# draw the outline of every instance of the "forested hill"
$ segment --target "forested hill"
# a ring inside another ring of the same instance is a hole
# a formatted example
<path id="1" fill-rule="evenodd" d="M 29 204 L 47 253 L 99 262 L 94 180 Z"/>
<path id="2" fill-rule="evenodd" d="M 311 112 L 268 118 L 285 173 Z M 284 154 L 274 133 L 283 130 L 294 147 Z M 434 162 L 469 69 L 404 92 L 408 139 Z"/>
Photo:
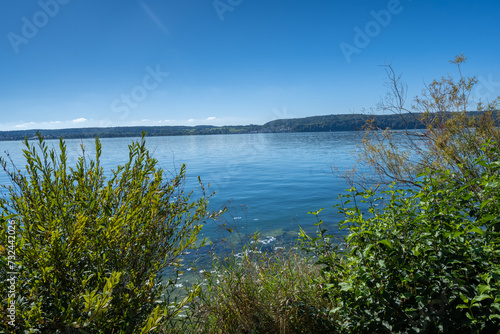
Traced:
<path id="1" fill-rule="evenodd" d="M 356 131 L 363 130 L 368 121 L 373 120 L 373 126 L 383 129 L 389 128 L 395 130 L 402 129 L 414 129 L 423 128 L 422 124 L 414 118 L 419 115 L 413 116 L 409 114 L 399 115 L 377 115 L 355 114 L 341 114 L 337 115 L 317 116 L 303 118 L 291 119 L 282 119 L 269 122 L 262 126 L 262 132 L 318 132 L 341 131 Z"/>
<path id="2" fill-rule="evenodd" d="M 148 136 L 168 136 L 222 134 L 253 133 L 290 132 L 318 132 L 341 131 L 361 131 L 368 120 L 373 120 L 376 127 L 383 128 L 399 129 L 412 128 L 421 128 L 416 120 L 411 115 L 375 115 L 353 114 L 338 114 L 291 119 L 285 119 L 275 120 L 262 125 L 228 126 L 150 126 L 94 128 L 80 128 L 49 130 L 21 130 L 0 132 L 0 140 L 20 140 L 26 137 L 31 138 L 36 137 L 36 133 L 40 132 L 46 139 L 57 138 L 89 138 L 98 137 L 102 138 L 123 137 L 139 137 L 143 131 L 147 131 Z"/>

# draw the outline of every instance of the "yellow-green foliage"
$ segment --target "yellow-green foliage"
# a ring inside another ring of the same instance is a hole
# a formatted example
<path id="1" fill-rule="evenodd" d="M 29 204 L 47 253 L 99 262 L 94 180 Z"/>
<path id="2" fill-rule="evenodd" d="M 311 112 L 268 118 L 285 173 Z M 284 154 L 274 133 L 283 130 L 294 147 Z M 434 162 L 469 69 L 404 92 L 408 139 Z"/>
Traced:
<path id="1" fill-rule="evenodd" d="M 481 148 L 483 143 L 489 139 L 500 143 L 500 131 L 497 126 L 500 122 L 499 106 L 500 97 L 492 101 L 475 100 L 472 94 L 478 82 L 475 77 L 463 77 L 461 71 L 461 65 L 468 59 L 460 54 L 451 63 L 457 65 L 460 79 L 456 80 L 450 76 L 435 80 L 424 88 L 422 95 L 415 97 L 412 107 L 406 107 L 406 96 L 407 88 L 401 81 L 401 76 L 396 76 L 391 66 L 387 67 L 389 93 L 378 106 L 381 111 L 395 113 L 408 123 L 418 122 L 426 131 L 413 131 L 410 127 L 403 131 L 380 130 L 369 124 L 358 155 L 359 164 L 373 168 L 375 173 L 367 173 L 364 179 L 359 179 L 361 175 L 356 173 L 354 183 L 385 183 L 395 182 L 416 185 L 417 175 L 429 168 L 433 170 L 444 170 L 448 169 L 466 179 L 480 176 L 485 169 L 475 164 L 475 160 L 482 155 Z"/>
<path id="2" fill-rule="evenodd" d="M 65 142 L 61 139 L 58 150 L 48 148 L 42 137 L 36 145 L 25 140 L 26 171 L 22 172 L 2 158 L 1 163 L 12 181 L 6 196 L 0 199 L 1 216 L 0 251 L 0 291 L 7 291 L 7 279 L 12 271 L 16 272 L 14 301 L 16 309 L 14 327 L 7 317 L 8 294 L 1 294 L 0 331 L 22 333 L 153 333 L 167 320 L 179 312 L 180 308 L 193 298 L 198 289 L 181 302 L 169 299 L 176 276 L 166 281 L 161 276 L 162 271 L 175 265 L 183 251 L 195 246 L 203 220 L 212 216 L 207 210 L 207 201 L 205 196 L 195 201 L 190 200 L 191 193 L 184 193 L 185 167 L 169 181 L 165 180 L 163 171 L 157 167 L 157 161 L 149 155 L 144 138 L 129 145 L 129 161 L 106 176 L 100 164 L 101 144 L 96 140 L 96 159 L 88 160 L 84 151 L 74 167 L 68 167 Z M 10 244 L 6 232 L 9 226 L 16 226 L 15 242 Z"/>

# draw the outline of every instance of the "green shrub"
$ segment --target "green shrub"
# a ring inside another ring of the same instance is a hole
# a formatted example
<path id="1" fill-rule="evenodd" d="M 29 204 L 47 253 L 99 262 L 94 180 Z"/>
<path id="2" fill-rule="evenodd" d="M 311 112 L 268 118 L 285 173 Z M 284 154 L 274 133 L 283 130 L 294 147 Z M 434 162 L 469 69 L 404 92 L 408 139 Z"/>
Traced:
<path id="1" fill-rule="evenodd" d="M 344 245 L 333 246 L 329 241 L 328 231 L 322 230 L 314 239 L 303 233 L 306 247 L 320 255 L 320 263 L 324 265 L 325 290 L 336 307 L 330 311 L 338 318 L 338 326 L 348 333 L 498 333 L 500 325 L 500 161 L 492 162 L 482 158 L 475 162 L 486 170 L 478 177 L 464 179 L 448 171 L 432 172 L 423 175 L 419 190 L 393 188 L 377 197 L 373 192 L 358 192 L 351 188 L 351 194 L 342 196 L 344 202 L 338 207 L 345 217 L 341 227 L 350 229 Z M 489 144 L 483 150 L 496 151 L 499 147 Z"/>
<path id="2" fill-rule="evenodd" d="M 0 291 L 8 291 L 10 284 L 7 279 L 14 277 L 15 295 L 2 293 L 0 331 L 24 333 L 145 333 L 158 331 L 167 320 L 175 315 L 200 289 L 196 287 L 183 301 L 170 299 L 176 277 L 166 280 L 162 277 L 163 270 L 175 267 L 183 251 L 195 246 L 202 221 L 214 215 L 207 212 L 207 199 L 206 195 L 195 201 L 191 200 L 192 193 L 184 194 L 185 166 L 170 180 L 166 181 L 162 170 L 157 167 L 157 161 L 149 155 L 143 135 L 142 141 L 129 144 L 129 161 L 106 176 L 100 164 L 101 144 L 97 139 L 95 159 L 89 161 L 83 148 L 75 167 L 68 167 L 65 142 L 59 141 L 59 150 L 49 148 L 41 136 L 37 145 L 25 141 L 26 172 L 22 172 L 2 158 L 1 163 L 12 181 L 12 186 L 7 187 L 8 194 L 0 199 L 1 216 L 0 253 Z M 15 321 L 7 317 L 9 301 L 15 305 Z M 8 229 L 16 231 L 9 240 Z M 13 277 L 10 272 L 17 272 Z"/>

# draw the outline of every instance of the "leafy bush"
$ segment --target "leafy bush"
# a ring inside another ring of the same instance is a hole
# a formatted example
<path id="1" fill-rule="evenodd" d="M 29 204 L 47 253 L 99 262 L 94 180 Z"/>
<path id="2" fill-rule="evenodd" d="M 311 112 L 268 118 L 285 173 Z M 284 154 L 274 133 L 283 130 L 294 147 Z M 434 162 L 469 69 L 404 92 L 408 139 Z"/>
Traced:
<path id="1" fill-rule="evenodd" d="M 427 171 L 420 183 L 421 189 L 392 189 L 377 196 L 372 191 L 358 192 L 352 188 L 350 194 L 341 196 L 343 202 L 338 208 L 345 218 L 341 226 L 350 230 L 343 245 L 333 245 L 329 242 L 332 236 L 324 229 L 314 238 L 302 233 L 306 246 L 319 254 L 325 282 L 325 290 L 336 307 L 330 311 L 338 318 L 338 326 L 346 333 L 497 333 L 500 325 L 500 162 L 481 158 L 475 162 L 485 170 L 480 176 L 463 178 L 448 171 Z M 498 152 L 498 146 L 488 144 L 482 151 Z"/>
<path id="2" fill-rule="evenodd" d="M 2 294 L 1 315 L 2 319 L 0 327 L 3 332 L 14 330 L 18 333 L 140 333 L 155 332 L 200 290 L 196 287 L 183 301 L 171 300 L 170 296 L 174 288 L 175 274 L 168 282 L 161 277 L 164 270 L 175 266 L 184 250 L 195 246 L 202 221 L 214 215 L 207 212 L 207 198 L 204 194 L 200 199 L 192 202 L 190 194 L 184 194 L 185 166 L 169 181 L 164 181 L 164 173 L 146 149 L 144 135 L 142 141 L 129 144 L 129 160 L 106 177 L 100 164 L 101 144 L 97 139 L 95 159 L 88 161 L 84 149 L 75 167 L 69 167 L 64 140 L 59 141 L 59 151 L 47 148 L 47 143 L 40 137 L 37 145 L 25 141 L 26 173 L 22 172 L 3 158 L 1 162 L 13 183 L 7 188 L 8 195 L 0 199 L 1 216 L 0 253 L 0 291 L 7 291 L 10 285 L 7 279 L 14 277 L 15 295 Z M 15 322 L 8 318 L 7 305 L 15 305 Z M 8 239 L 7 230 L 15 230 L 14 238 Z"/>

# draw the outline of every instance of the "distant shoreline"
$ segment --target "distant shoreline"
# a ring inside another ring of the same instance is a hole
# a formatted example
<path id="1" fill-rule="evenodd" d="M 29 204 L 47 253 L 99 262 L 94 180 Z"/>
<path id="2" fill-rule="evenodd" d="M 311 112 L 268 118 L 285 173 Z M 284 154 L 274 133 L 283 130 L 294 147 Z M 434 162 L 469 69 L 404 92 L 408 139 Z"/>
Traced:
<path id="1" fill-rule="evenodd" d="M 145 130 L 148 136 L 176 136 L 199 135 L 232 134 L 261 133 L 276 133 L 325 132 L 352 131 L 360 131 L 364 129 L 367 122 L 372 121 L 375 127 L 383 129 L 389 128 L 393 130 L 410 129 L 424 129 L 423 124 L 415 118 L 420 114 L 384 115 L 352 114 L 334 114 L 328 115 L 289 119 L 280 119 L 268 122 L 263 125 L 213 126 L 209 125 L 189 126 L 149 126 L 105 127 L 54 129 L 0 131 L 0 141 L 12 141 L 36 138 L 38 132 L 47 139 L 63 139 L 106 138 L 139 137 Z M 477 114 L 476 111 L 469 114 Z"/>

